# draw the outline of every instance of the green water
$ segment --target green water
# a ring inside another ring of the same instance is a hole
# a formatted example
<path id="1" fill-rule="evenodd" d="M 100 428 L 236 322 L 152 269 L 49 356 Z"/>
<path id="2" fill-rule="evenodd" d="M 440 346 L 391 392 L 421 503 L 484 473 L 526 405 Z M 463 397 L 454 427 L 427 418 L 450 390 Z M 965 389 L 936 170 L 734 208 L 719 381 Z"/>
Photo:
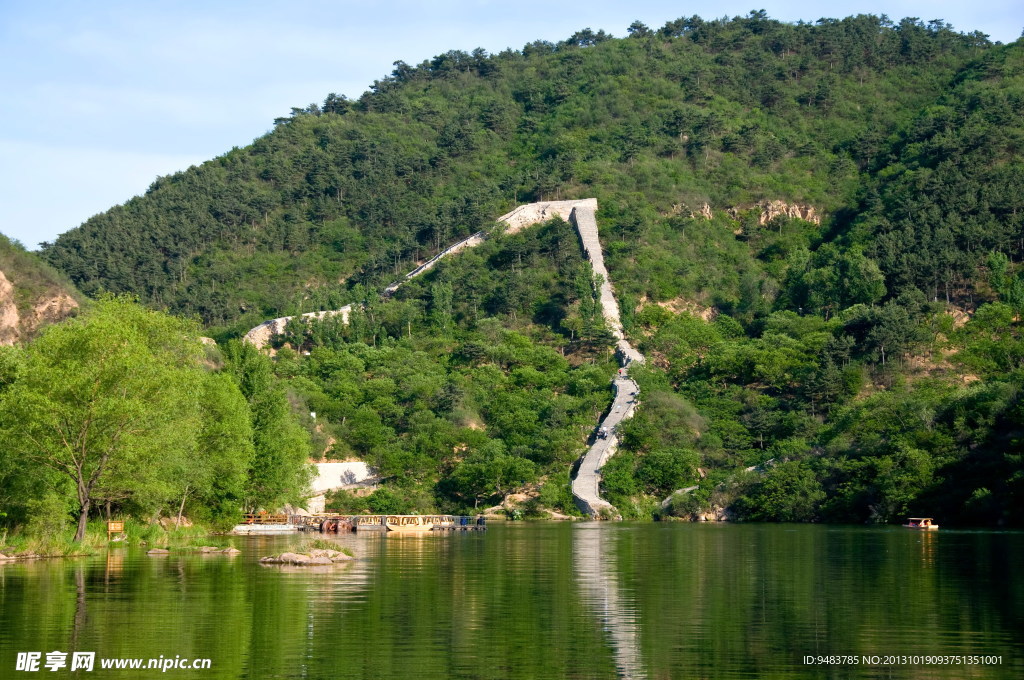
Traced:
<path id="1" fill-rule="evenodd" d="M 1024 534 L 784 525 L 717 526 L 676 524 L 547 523 L 494 525 L 484 534 L 410 536 L 344 535 L 334 540 L 353 549 L 358 559 L 346 566 L 321 570 L 261 566 L 256 560 L 302 537 L 236 537 L 241 556 L 183 554 L 152 558 L 135 549 L 120 549 L 96 558 L 11 564 L 0 567 L 0 678 L 67 677 L 70 671 L 15 672 L 18 651 L 95 651 L 99 657 L 210 658 L 209 670 L 100 670 L 73 674 L 83 678 L 376 678 L 412 680 L 491 678 L 1022 678 L 1024 669 Z M 997 665 L 805 665 L 804 655 L 982 655 L 1002 657 Z"/>

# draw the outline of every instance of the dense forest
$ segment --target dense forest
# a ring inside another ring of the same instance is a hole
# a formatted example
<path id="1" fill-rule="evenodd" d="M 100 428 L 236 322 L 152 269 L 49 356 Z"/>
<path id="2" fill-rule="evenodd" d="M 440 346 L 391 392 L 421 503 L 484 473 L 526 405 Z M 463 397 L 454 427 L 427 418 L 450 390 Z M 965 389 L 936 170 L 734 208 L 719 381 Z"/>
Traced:
<path id="1" fill-rule="evenodd" d="M 517 203 L 596 195 L 626 243 L 662 248 L 637 233 L 662 226 L 667 213 L 751 205 L 762 199 L 786 199 L 832 213 L 855 204 L 865 169 L 876 175 L 897 151 L 892 138 L 937 101 L 956 78 L 985 82 L 984 66 L 965 67 L 994 52 L 982 35 L 958 35 L 941 24 L 863 16 L 813 25 L 786 25 L 756 13 L 731 21 L 692 18 L 671 22 L 657 32 L 635 25 L 628 40 L 584 30 L 557 44 L 541 42 L 498 54 L 449 52 L 415 67 L 402 63 L 355 102 L 335 95 L 278 120 L 273 132 L 200 167 L 155 181 L 145 196 L 97 216 L 44 249 L 45 258 L 68 274 L 85 293 L 129 291 L 174 313 L 199 314 L 208 325 L 228 326 L 241 318 L 250 326 L 268 317 L 350 301 L 352 285 L 391 279 L 459 237 L 474 232 Z M 652 282 L 643 287 L 651 295 L 674 293 L 670 283 Z"/>
<path id="2" fill-rule="evenodd" d="M 650 358 L 640 375 L 643 408 L 623 429 L 623 448 L 605 469 L 605 493 L 626 517 L 688 517 L 715 507 L 743 520 L 891 522 L 915 512 L 962 524 L 1018 523 L 1024 500 L 1022 361 L 1024 173 L 1024 46 L 991 44 L 984 35 L 958 33 L 940 21 L 863 16 L 792 25 L 754 13 L 730 20 L 679 19 L 655 30 L 634 22 L 624 39 L 585 29 L 558 43 L 538 42 L 497 54 L 449 52 L 415 66 L 402 63 L 355 101 L 335 94 L 278 119 L 269 134 L 198 167 L 155 181 L 147 194 L 92 219 L 44 247 L 43 256 L 89 295 L 131 292 L 153 308 L 202 319 L 211 335 L 225 342 L 267 318 L 361 302 L 351 321 L 293 324 L 278 341 L 272 370 L 286 383 L 294 412 L 319 414 L 306 428 L 326 456 L 363 458 L 379 468 L 386 484 L 367 499 L 341 494 L 332 501 L 345 509 L 404 510 L 467 509 L 523 492 L 523 512 L 574 511 L 567 492 L 569 470 L 609 398 L 610 339 L 593 297 L 593 281 L 570 228 L 557 220 L 454 257 L 384 300 L 378 289 L 458 238 L 494 226 L 494 218 L 520 202 L 596 196 L 608 269 L 617 289 L 627 333 Z M 785 203 L 781 215 L 765 209 L 769 201 Z"/>
<path id="3" fill-rule="evenodd" d="M 131 515 L 142 520 L 187 515 L 210 526 L 234 524 L 241 512 L 301 501 L 312 470 L 306 463 L 311 452 L 309 435 L 296 421 L 267 357 L 235 340 L 222 350 L 201 340 L 198 325 L 141 306 L 126 297 L 103 296 L 76 317 L 50 326 L 28 344 L 0 348 L 0 493 L 0 525 L 10 525 L 44 535 L 61 531 L 64 517 L 77 519 L 76 541 L 82 541 L 90 516 Z"/>

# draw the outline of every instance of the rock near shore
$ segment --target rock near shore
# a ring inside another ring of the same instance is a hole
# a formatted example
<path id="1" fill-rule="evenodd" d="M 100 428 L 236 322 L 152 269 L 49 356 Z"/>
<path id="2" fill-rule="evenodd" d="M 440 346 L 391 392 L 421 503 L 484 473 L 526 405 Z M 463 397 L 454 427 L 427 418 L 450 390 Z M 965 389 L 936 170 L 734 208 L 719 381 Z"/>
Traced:
<path id="1" fill-rule="evenodd" d="M 302 553 L 285 552 L 275 556 L 268 556 L 260 559 L 260 563 L 270 564 L 307 565 L 311 566 L 322 565 L 330 565 L 335 563 L 346 562 L 354 558 L 342 552 L 328 549 L 312 549 L 308 554 Z"/>

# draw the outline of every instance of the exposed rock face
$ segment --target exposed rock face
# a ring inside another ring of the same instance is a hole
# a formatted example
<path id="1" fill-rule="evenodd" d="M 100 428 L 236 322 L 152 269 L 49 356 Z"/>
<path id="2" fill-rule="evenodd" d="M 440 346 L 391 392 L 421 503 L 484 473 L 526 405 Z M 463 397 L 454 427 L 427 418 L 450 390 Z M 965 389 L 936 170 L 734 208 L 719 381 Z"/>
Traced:
<path id="1" fill-rule="evenodd" d="M 681 297 L 678 297 L 671 300 L 653 303 L 658 306 L 677 314 L 684 312 L 708 322 L 712 321 L 718 314 L 718 311 L 713 307 L 707 307 L 693 301 L 687 300 Z"/>
<path id="2" fill-rule="evenodd" d="M 11 345 L 30 337 L 44 326 L 67 318 L 79 305 L 71 296 L 64 292 L 55 292 L 34 301 L 30 309 L 20 311 L 16 302 L 18 293 L 15 283 L 8 279 L 5 273 L 0 270 L 0 345 Z"/>
<path id="3" fill-rule="evenodd" d="M 694 516 L 694 521 L 701 522 L 727 522 L 732 520 L 733 518 L 732 514 L 728 510 L 718 506 L 712 506 L 709 511 L 698 513 Z"/>
<path id="4" fill-rule="evenodd" d="M 752 207 L 760 211 L 758 219 L 759 225 L 764 226 L 777 217 L 783 216 L 795 219 L 799 219 L 816 224 L 821 224 L 821 217 L 815 208 L 811 205 L 794 203 L 790 204 L 781 200 L 765 200 Z M 752 208 L 739 206 L 727 209 L 727 214 L 735 220 L 739 219 L 741 211 L 749 210 Z"/>
<path id="5" fill-rule="evenodd" d="M 753 209 L 759 209 L 758 222 L 762 227 L 777 217 L 782 216 L 798 219 L 820 225 L 821 217 L 817 210 L 812 205 L 795 203 L 791 204 L 781 200 L 764 200 L 753 206 L 738 206 L 726 209 L 726 213 L 735 220 L 740 219 L 740 213 Z M 702 203 L 696 210 L 683 204 L 678 204 L 674 206 L 671 214 L 682 214 L 689 213 L 689 217 L 695 219 L 699 218 L 711 220 L 714 214 L 708 203 Z"/>
<path id="6" fill-rule="evenodd" d="M 0 345 L 12 345 L 20 338 L 20 317 L 14 299 L 14 287 L 1 270 L 0 273 Z"/>
<path id="7" fill-rule="evenodd" d="M 707 220 L 711 220 L 713 217 L 713 213 L 709 204 L 704 202 L 696 213 L 691 211 L 691 217 L 693 218 L 700 217 Z"/>
<path id="8" fill-rule="evenodd" d="M 32 309 L 32 313 L 26 319 L 26 330 L 30 335 L 45 325 L 59 321 L 71 315 L 80 305 L 67 293 L 61 293 L 56 296 L 39 301 Z"/>
<path id="9" fill-rule="evenodd" d="M 821 219 L 813 206 L 800 204 L 788 204 L 780 200 L 773 201 L 765 201 L 760 204 L 761 214 L 759 218 L 759 224 L 764 225 L 777 217 L 782 216 L 799 219 L 816 224 L 820 224 Z"/>

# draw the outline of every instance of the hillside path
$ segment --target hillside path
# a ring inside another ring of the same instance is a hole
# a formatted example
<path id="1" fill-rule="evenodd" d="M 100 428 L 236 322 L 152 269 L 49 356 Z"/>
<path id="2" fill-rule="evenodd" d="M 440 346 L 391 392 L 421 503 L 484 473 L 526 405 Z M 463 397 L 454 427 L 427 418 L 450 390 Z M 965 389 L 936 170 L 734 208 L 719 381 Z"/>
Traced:
<path id="1" fill-rule="evenodd" d="M 594 441 L 581 461 L 572 485 L 574 500 L 583 513 L 596 517 L 618 516 L 615 508 L 600 496 L 601 468 L 618 448 L 617 427 L 621 421 L 632 416 L 638 404 L 639 386 L 628 376 L 630 366 L 644 361 L 644 356 L 630 344 L 623 332 L 618 304 L 608 272 L 604 264 L 596 215 L 598 207 L 596 198 L 577 200 L 541 202 L 519 206 L 496 220 L 507 225 L 505 233 L 514 233 L 531 225 L 559 217 L 574 225 L 579 236 L 582 249 L 600 283 L 598 292 L 603 315 L 616 341 L 616 353 L 621 367 L 613 382 L 615 395 L 607 413 L 598 425 Z M 390 297 L 404 283 L 428 271 L 444 258 L 483 243 L 489 237 L 482 230 L 447 248 L 384 289 L 383 294 Z M 267 321 L 250 330 L 244 339 L 260 348 L 266 346 L 274 335 L 282 333 L 291 317 L 283 317 Z M 353 305 L 347 305 L 339 310 L 306 313 L 302 317 L 319 319 L 339 315 L 346 324 Z"/>
<path id="2" fill-rule="evenodd" d="M 615 508 L 600 495 L 601 469 L 609 458 L 617 451 L 619 440 L 617 429 L 620 422 L 633 416 L 636 407 L 639 390 L 637 384 L 624 373 L 625 369 L 620 369 L 620 373 L 613 381 L 615 395 L 609 410 L 598 426 L 593 443 L 581 461 L 575 478 L 572 483 L 572 492 L 577 504 L 584 513 L 594 516 L 617 515 Z"/>
<path id="3" fill-rule="evenodd" d="M 617 343 L 617 354 L 621 367 L 613 381 L 615 396 L 607 414 L 598 426 L 593 443 L 580 463 L 577 474 L 572 483 L 572 492 L 576 503 L 583 513 L 596 517 L 618 516 L 616 509 L 600 496 L 601 468 L 618 448 L 617 427 L 622 420 L 632 417 L 636 409 L 639 386 L 628 376 L 631 364 L 643 362 L 644 358 L 625 338 L 621 322 L 620 311 L 609 274 L 604 264 L 596 215 L 596 202 L 592 205 L 576 205 L 571 214 L 571 220 L 578 232 L 583 250 L 592 267 L 594 274 L 600 278 L 598 293 L 603 315 Z"/>

